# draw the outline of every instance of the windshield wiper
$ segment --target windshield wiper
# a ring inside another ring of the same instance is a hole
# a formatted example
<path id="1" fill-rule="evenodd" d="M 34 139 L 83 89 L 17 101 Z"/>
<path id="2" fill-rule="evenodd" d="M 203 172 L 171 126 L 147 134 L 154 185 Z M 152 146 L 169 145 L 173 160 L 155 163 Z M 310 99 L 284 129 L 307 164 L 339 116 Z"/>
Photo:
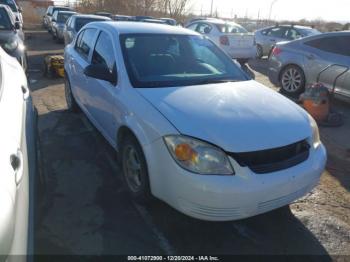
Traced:
<path id="1" fill-rule="evenodd" d="M 238 82 L 238 80 L 228 79 L 204 79 L 206 80 L 199 81 L 194 84 L 199 85 L 208 84 L 217 83 L 223 83 L 234 82 Z"/>

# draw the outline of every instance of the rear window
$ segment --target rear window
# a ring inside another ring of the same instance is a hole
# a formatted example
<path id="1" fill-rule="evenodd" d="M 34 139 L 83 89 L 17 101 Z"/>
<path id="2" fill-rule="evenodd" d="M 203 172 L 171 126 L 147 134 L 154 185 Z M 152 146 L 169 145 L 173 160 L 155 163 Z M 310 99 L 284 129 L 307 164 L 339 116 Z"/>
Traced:
<path id="1" fill-rule="evenodd" d="M 106 21 L 105 19 L 91 18 L 77 18 L 76 21 L 75 26 L 75 30 L 78 32 L 83 27 L 87 24 L 93 22 L 102 21 Z"/>
<path id="2" fill-rule="evenodd" d="M 233 33 L 231 34 L 240 33 L 248 33 L 248 31 L 244 28 L 241 26 L 237 24 L 225 23 L 227 24 L 216 24 L 216 26 L 221 33 L 229 33 L 227 34 Z"/>
<path id="3" fill-rule="evenodd" d="M 70 11 L 70 9 L 66 7 L 55 7 L 50 10 L 49 11 L 48 15 L 49 14 L 50 15 L 54 15 L 52 14 L 56 11 Z"/>

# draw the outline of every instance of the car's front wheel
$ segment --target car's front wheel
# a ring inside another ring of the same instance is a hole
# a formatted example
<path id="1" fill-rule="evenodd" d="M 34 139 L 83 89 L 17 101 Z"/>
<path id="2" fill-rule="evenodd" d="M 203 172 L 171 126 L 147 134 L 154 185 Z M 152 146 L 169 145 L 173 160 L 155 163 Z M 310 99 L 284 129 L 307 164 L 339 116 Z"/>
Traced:
<path id="1" fill-rule="evenodd" d="M 290 65 L 283 69 L 283 70 L 280 76 L 280 80 L 281 92 L 282 92 L 287 95 L 296 96 L 294 95 L 299 95 L 304 92 L 305 86 L 305 78 L 303 70 L 299 67 L 294 65 Z"/>
<path id="2" fill-rule="evenodd" d="M 129 193 L 135 201 L 141 203 L 145 203 L 149 201 L 151 197 L 148 173 L 146 161 L 141 147 L 136 139 L 133 135 L 127 135 L 123 140 L 121 144 L 121 159 L 121 163 L 123 174 L 123 178 L 127 189 Z"/>
<path id="3" fill-rule="evenodd" d="M 68 110 L 73 111 L 71 112 L 76 112 L 80 109 L 79 108 L 72 93 L 71 86 L 68 78 L 66 76 L 65 79 L 65 94 L 67 105 Z"/>

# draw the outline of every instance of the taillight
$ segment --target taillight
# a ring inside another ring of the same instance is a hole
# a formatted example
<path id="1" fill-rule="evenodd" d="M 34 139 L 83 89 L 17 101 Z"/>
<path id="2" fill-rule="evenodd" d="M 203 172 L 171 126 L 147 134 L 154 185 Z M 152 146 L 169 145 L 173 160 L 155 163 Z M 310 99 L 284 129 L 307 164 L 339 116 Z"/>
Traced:
<path id="1" fill-rule="evenodd" d="M 278 56 L 282 51 L 282 49 L 278 47 L 274 47 L 272 51 L 271 55 L 276 56 Z"/>
<path id="2" fill-rule="evenodd" d="M 229 38 L 226 36 L 221 36 L 220 39 L 220 44 L 222 45 L 229 46 L 230 42 L 229 43 Z"/>

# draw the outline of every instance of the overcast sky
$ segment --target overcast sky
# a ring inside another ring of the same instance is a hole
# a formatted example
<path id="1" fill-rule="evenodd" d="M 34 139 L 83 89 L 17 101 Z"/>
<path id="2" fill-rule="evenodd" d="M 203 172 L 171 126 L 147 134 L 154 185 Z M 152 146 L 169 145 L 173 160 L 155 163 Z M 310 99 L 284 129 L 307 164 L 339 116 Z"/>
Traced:
<path id="1" fill-rule="evenodd" d="M 277 0 L 273 6 L 271 18 L 279 20 L 287 19 L 288 20 L 313 19 L 322 18 L 323 20 L 340 21 L 350 21 L 350 0 Z M 214 0 L 214 11 L 217 9 L 220 15 L 227 17 L 231 17 L 231 13 L 234 15 L 243 16 L 247 15 L 252 18 L 257 18 L 260 9 L 260 18 L 264 19 L 268 18 L 272 0 Z M 202 9 L 204 13 L 210 13 L 211 0 L 191 0 L 192 6 L 195 12 L 200 14 Z"/>

